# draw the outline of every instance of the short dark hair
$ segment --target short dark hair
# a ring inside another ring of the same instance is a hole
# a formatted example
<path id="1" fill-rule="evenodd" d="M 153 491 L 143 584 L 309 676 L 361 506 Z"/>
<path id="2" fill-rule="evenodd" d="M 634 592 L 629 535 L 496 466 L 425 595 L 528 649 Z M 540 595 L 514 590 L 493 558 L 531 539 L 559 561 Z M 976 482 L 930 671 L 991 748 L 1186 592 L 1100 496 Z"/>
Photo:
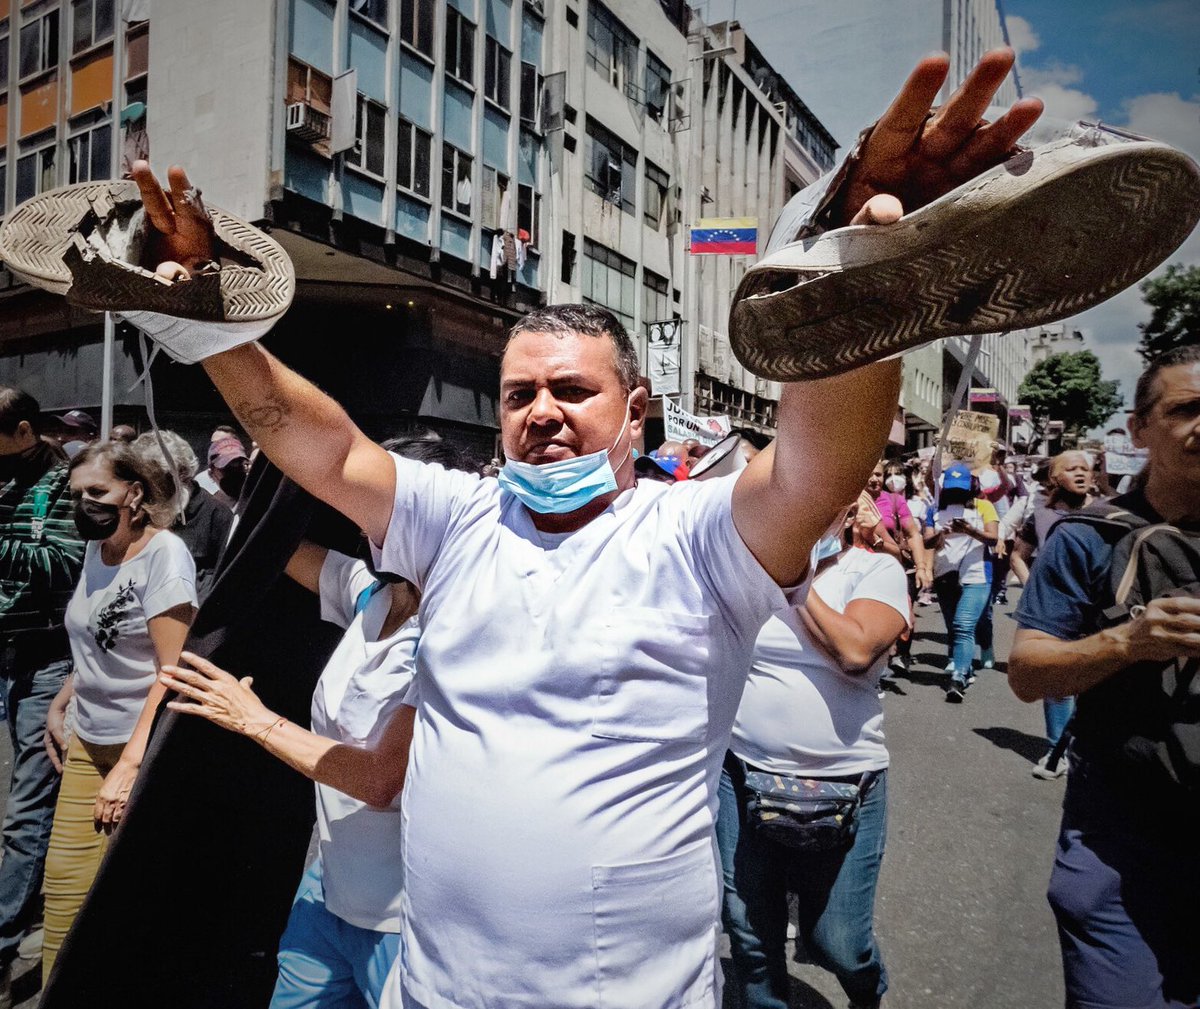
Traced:
<path id="1" fill-rule="evenodd" d="M 1144 421 L 1157 401 L 1158 393 L 1155 380 L 1162 370 L 1172 367 L 1200 363 L 1200 343 L 1175 348 L 1154 359 L 1139 378 L 1136 385 L 1133 412 L 1138 421 Z"/>
<path id="2" fill-rule="evenodd" d="M 386 440 L 381 444 L 384 449 L 406 458 L 425 463 L 439 464 L 446 469 L 453 469 L 477 474 L 480 470 L 467 455 L 456 446 L 439 438 L 419 435 L 395 437 Z"/>
<path id="3" fill-rule="evenodd" d="M 21 421 L 27 422 L 35 435 L 39 433 L 40 425 L 40 407 L 36 399 L 23 390 L 15 387 L 0 386 L 0 432 L 8 436 L 14 435 Z"/>
<path id="4" fill-rule="evenodd" d="M 637 349 L 624 326 L 612 312 L 599 306 L 586 304 L 555 304 L 536 309 L 523 317 L 510 329 L 507 343 L 523 333 L 535 333 L 576 334 L 595 337 L 607 337 L 612 343 L 614 351 L 614 364 L 624 392 L 629 393 L 639 385 L 640 363 Z"/>

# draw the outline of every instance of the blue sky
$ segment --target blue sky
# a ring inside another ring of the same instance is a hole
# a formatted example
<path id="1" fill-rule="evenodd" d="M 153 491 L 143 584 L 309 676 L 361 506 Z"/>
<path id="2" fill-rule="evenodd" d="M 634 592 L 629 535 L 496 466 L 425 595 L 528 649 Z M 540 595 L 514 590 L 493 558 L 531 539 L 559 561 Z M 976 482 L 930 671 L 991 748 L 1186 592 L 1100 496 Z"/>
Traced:
<path id="1" fill-rule="evenodd" d="M 1200 3 L 1195 0 L 1053 0 L 1004 0 L 1011 39 L 1018 52 L 1023 89 L 1045 100 L 1048 112 L 1066 118 L 1097 118 L 1170 143 L 1200 160 Z M 1102 360 L 1107 377 L 1121 379 L 1122 391 L 1130 398 L 1141 362 L 1134 349 L 1138 336 L 1137 324 L 1150 317 L 1136 286 L 1071 321 Z M 1200 232 L 1195 232 L 1167 262 L 1200 264 Z"/>
<path id="2" fill-rule="evenodd" d="M 1050 115 L 1063 119 L 1096 118 L 1167 142 L 1200 160 L 1200 0 L 1002 0 L 1026 95 L 1042 97 Z M 850 126 L 833 130 L 845 142 L 887 103 L 881 94 L 878 108 L 837 108 L 836 95 L 861 93 L 861 77 L 869 75 L 879 53 L 863 53 L 863 60 L 847 62 L 844 80 L 812 80 L 812 71 L 794 40 L 805 38 L 805 5 L 815 2 L 840 3 L 850 16 L 868 24 L 877 12 L 896 11 L 897 0 L 698 0 L 712 23 L 736 15 L 768 60 L 796 86 L 802 100 L 808 92 L 813 110 L 831 126 L 845 119 Z M 1122 392 L 1130 397 L 1142 363 L 1135 350 L 1139 333 L 1136 325 L 1149 317 L 1136 286 L 1066 323 L 1084 333 L 1087 346 L 1099 355 L 1107 377 L 1121 379 Z M 1200 264 L 1200 232 L 1195 232 L 1167 262 Z M 940 11 L 944 0 L 902 0 L 901 6 L 922 10 Z M 887 34 L 875 44 L 893 52 L 904 44 Z M 887 94 L 893 94 L 904 74 L 888 71 Z M 926 50 L 902 52 L 905 68 Z M 841 70 L 821 71 L 835 77 Z"/>

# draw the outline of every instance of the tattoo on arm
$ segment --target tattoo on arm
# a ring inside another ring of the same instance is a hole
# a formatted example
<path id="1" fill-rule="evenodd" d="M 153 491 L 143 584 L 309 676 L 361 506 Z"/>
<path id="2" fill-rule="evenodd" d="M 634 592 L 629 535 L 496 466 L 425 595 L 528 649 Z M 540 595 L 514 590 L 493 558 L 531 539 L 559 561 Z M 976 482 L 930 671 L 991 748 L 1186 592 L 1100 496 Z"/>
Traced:
<path id="1" fill-rule="evenodd" d="M 288 427 L 290 423 L 292 408 L 285 400 L 275 396 L 269 396 L 265 399 L 258 401 L 243 401 L 235 405 L 234 411 L 251 433 L 259 432 L 271 434 L 278 434 Z"/>

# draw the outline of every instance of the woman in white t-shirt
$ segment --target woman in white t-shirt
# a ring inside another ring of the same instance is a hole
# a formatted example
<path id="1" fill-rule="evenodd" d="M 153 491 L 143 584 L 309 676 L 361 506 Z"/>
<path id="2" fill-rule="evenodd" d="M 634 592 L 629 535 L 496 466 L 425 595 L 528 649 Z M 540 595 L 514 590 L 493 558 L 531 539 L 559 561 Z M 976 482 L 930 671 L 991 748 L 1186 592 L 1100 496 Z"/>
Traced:
<path id="1" fill-rule="evenodd" d="M 415 655 L 420 633 L 417 612 L 420 596 L 415 586 L 393 574 L 375 572 L 370 563 L 305 542 L 288 563 L 287 574 L 320 596 L 322 618 L 347 629 L 314 689 L 310 732 L 269 710 L 254 694 L 249 680 L 240 680 L 188 652 L 182 657 L 193 669 L 174 667 L 164 670 L 163 683 L 188 698 L 168 704 L 176 710 L 205 717 L 228 730 L 245 734 L 316 783 L 318 850 L 299 887 L 278 951 L 279 973 L 270 1009 L 297 1009 L 327 1005 L 377 1007 L 388 974 L 398 954 L 403 873 L 400 796 L 406 774 L 416 706 Z M 463 456 L 446 443 L 419 438 L 384 442 L 385 447 L 405 457 L 450 468 L 471 470 Z"/>
<path id="2" fill-rule="evenodd" d="M 980 635 L 985 667 L 994 664 L 990 620 L 983 622 L 985 611 L 990 611 L 992 596 L 991 548 L 997 544 L 999 521 L 994 507 L 978 494 L 978 482 L 965 462 L 954 462 L 943 471 L 939 508 L 925 531 L 927 548 L 934 551 L 934 586 L 949 637 L 951 678 L 944 698 L 951 703 L 961 703 L 972 676 L 978 630 L 984 625 Z"/>
<path id="3" fill-rule="evenodd" d="M 167 530 L 177 513 L 174 483 L 160 456 L 120 442 L 91 444 L 72 460 L 69 475 L 79 533 L 87 543 L 81 579 L 64 615 L 74 670 L 49 708 L 45 746 L 63 775 L 46 858 L 43 975 L 48 977 L 58 952 L 96 875 L 110 833 L 120 822 L 142 760 L 157 707 L 167 690 L 156 682 L 159 667 L 177 661 L 197 606 L 194 562 L 183 541 Z M 63 726 L 65 710 L 73 698 L 75 710 L 73 733 L 67 745 Z"/>
<path id="4" fill-rule="evenodd" d="M 717 833 L 724 873 L 723 923 L 732 945 L 733 983 L 740 991 L 739 1005 L 787 1009 L 789 984 L 785 952 L 789 888 L 799 887 L 799 933 L 806 950 L 837 976 L 853 1005 L 875 1006 L 887 988 L 887 976 L 873 930 L 874 897 L 886 834 L 886 780 L 889 757 L 883 735 L 883 712 L 877 689 L 892 644 L 907 626 L 910 614 L 907 578 L 895 558 L 865 548 L 860 529 L 851 528 L 856 546 L 846 546 L 842 535 L 829 536 L 817 545 L 818 567 L 806 604 L 771 618 L 760 632 L 721 781 Z M 747 772 L 768 771 L 776 781 L 794 777 L 858 785 L 862 797 L 854 840 L 848 850 L 797 851 L 757 834 L 748 814 Z"/>

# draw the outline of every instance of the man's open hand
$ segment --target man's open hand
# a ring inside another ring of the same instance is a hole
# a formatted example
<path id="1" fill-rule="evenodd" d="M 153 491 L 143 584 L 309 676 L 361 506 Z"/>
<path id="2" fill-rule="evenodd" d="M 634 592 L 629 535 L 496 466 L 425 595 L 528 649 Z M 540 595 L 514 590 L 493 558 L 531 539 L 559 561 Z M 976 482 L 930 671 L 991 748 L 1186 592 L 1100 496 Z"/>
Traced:
<path id="1" fill-rule="evenodd" d="M 915 210 L 1006 159 L 1019 139 L 1041 115 L 1042 101 L 1032 98 L 1019 100 L 997 121 L 985 125 L 981 117 L 1014 64 L 1015 55 L 1010 48 L 989 51 L 946 104 L 932 112 L 932 105 L 949 72 L 949 58 L 943 53 L 922 58 L 893 103 L 874 128 L 848 178 L 835 215 L 834 225 L 893 222 L 904 212 Z"/>
<path id="2" fill-rule="evenodd" d="M 146 213 L 156 232 L 149 244 L 145 257 L 149 267 L 167 280 L 187 279 L 199 268 L 213 259 L 215 243 L 212 225 L 203 207 L 200 192 L 190 182 L 184 169 L 173 165 L 168 171 L 169 195 L 165 192 L 145 160 L 138 160 L 132 165 L 132 176 L 139 188 Z"/>

